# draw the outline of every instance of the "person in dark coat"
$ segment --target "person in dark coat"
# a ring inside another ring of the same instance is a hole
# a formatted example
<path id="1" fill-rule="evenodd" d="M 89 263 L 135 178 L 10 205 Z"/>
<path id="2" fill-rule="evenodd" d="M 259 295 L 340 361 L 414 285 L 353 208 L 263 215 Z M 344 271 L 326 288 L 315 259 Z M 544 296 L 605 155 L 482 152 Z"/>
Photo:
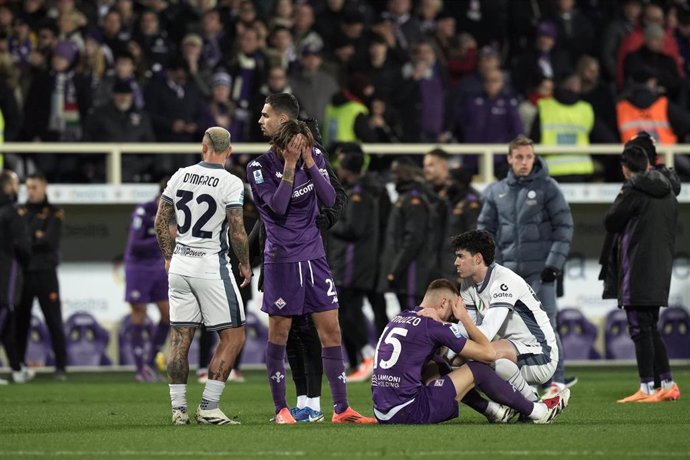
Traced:
<path id="1" fill-rule="evenodd" d="M 670 181 L 659 171 L 650 168 L 648 156 L 644 149 L 636 145 L 630 145 L 623 151 L 621 162 L 625 183 L 605 217 L 604 224 L 606 231 L 615 235 L 607 259 L 608 265 L 604 282 L 607 296 L 616 296 L 619 308 L 624 308 L 628 320 L 629 332 L 635 344 L 636 356 L 641 387 L 632 395 L 618 400 L 619 403 L 638 402 L 661 402 L 680 398 L 680 390 L 673 380 L 666 348 L 658 330 L 659 307 L 667 306 L 673 265 L 673 256 L 678 215 L 678 204 Z M 661 387 L 655 390 L 655 379 Z"/>
<path id="2" fill-rule="evenodd" d="M 379 235 L 378 201 L 376 196 L 368 189 L 362 175 L 364 156 L 363 151 L 350 148 L 339 152 L 337 173 L 348 195 L 348 202 L 340 219 L 329 231 L 328 258 L 337 290 L 340 306 L 339 315 L 344 342 L 351 368 L 355 371 L 348 377 L 348 382 L 365 381 L 370 378 L 373 370 L 374 349 L 369 343 L 367 324 L 362 311 L 365 294 L 375 286 L 377 270 Z"/>

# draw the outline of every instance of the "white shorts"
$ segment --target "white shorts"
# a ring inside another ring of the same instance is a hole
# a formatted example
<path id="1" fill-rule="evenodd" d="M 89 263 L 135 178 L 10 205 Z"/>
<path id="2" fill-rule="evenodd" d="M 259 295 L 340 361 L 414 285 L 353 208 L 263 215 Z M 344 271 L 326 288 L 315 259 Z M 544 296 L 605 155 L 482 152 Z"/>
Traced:
<path id="1" fill-rule="evenodd" d="M 551 348 L 550 354 L 546 355 L 543 348 L 537 345 L 531 346 L 510 340 L 516 350 L 518 360 L 517 364 L 523 377 L 528 384 L 533 385 L 543 384 L 550 380 L 555 372 L 558 361 L 558 349 L 555 342 Z"/>
<path id="2" fill-rule="evenodd" d="M 197 327 L 204 325 L 208 331 L 215 331 L 239 327 L 245 324 L 244 306 L 237 286 L 233 277 L 222 279 L 206 279 L 190 277 L 176 274 L 169 274 L 170 325 L 174 326 Z"/>

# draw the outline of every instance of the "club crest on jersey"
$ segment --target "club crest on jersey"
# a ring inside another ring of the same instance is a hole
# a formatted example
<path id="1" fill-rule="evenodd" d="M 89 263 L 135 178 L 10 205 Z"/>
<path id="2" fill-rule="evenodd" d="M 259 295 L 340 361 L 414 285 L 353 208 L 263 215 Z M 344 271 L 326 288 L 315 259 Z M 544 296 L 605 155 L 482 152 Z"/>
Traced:
<path id="1" fill-rule="evenodd" d="M 253 172 L 253 176 L 256 184 L 262 184 L 264 181 L 263 176 L 261 170 L 254 170 Z"/>
<path id="2" fill-rule="evenodd" d="M 284 308 L 287 304 L 282 298 L 278 298 L 274 303 L 275 306 L 280 309 Z"/>

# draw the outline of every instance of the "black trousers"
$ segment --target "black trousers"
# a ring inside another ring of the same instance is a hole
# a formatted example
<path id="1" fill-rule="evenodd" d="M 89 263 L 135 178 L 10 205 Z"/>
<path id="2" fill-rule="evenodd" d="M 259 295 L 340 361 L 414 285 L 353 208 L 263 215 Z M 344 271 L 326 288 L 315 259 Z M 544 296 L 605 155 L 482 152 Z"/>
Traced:
<path id="1" fill-rule="evenodd" d="M 379 337 L 388 323 L 389 320 L 387 316 L 387 306 L 384 294 L 373 290 L 367 291 L 366 296 L 370 303 L 374 314 L 374 325 Z"/>
<path id="2" fill-rule="evenodd" d="M 310 315 L 293 316 L 286 346 L 286 353 L 296 391 L 296 396 L 305 395 L 311 398 L 321 396 L 322 377 L 323 375 L 322 348 L 318 332 Z"/>
<path id="3" fill-rule="evenodd" d="M 365 318 L 362 309 L 365 293 L 364 291 L 350 288 L 338 288 L 339 314 L 339 319 L 342 337 L 348 357 L 351 369 L 357 369 L 360 361 L 359 354 L 361 350 L 368 342 L 368 331 Z"/>
<path id="4" fill-rule="evenodd" d="M 17 352 L 19 359 L 23 361 L 27 350 L 33 301 L 37 296 L 51 339 L 51 344 L 55 355 L 56 367 L 57 371 L 64 371 L 67 363 L 66 346 L 59 291 L 59 287 L 56 269 L 24 272 L 24 282 L 21 299 L 16 312 L 17 340 Z"/>
<path id="5" fill-rule="evenodd" d="M 661 380 L 671 380 L 671 373 L 669 361 L 665 345 L 658 330 L 659 307 L 646 307 L 625 306 L 630 335 L 635 345 L 637 365 L 641 382 L 655 381 L 655 386 L 659 386 Z"/>

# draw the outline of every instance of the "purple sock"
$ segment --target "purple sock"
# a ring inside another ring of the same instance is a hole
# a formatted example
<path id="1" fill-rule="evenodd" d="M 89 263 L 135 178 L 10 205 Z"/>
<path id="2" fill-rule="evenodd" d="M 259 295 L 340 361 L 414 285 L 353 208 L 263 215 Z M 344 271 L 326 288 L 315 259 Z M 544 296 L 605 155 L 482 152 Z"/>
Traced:
<path id="1" fill-rule="evenodd" d="M 497 375 L 494 370 L 484 363 L 474 362 L 468 362 L 468 366 L 473 374 L 476 387 L 488 396 L 492 400 L 496 402 L 513 408 L 519 411 L 523 415 L 527 416 L 533 411 L 534 403 L 528 400 L 510 384 Z"/>
<path id="2" fill-rule="evenodd" d="M 461 402 L 481 414 L 485 414 L 488 408 L 489 402 L 480 395 L 476 389 L 472 389 L 464 396 Z"/>
<path id="3" fill-rule="evenodd" d="M 326 347 L 322 348 L 322 354 L 323 370 L 328 380 L 332 395 L 335 413 L 341 413 L 347 409 L 349 405 L 347 399 L 346 377 L 341 345 L 332 347 Z"/>
<path id="4" fill-rule="evenodd" d="M 270 387 L 275 407 L 276 414 L 282 409 L 287 407 L 286 398 L 285 367 L 285 356 L 286 346 L 268 342 L 266 352 L 266 361 Z"/>
<path id="5" fill-rule="evenodd" d="M 148 362 L 151 367 L 155 367 L 154 365 L 156 356 L 163 346 L 167 338 L 170 328 L 170 324 L 166 322 L 160 321 L 157 326 L 151 340 L 151 349 L 149 358 Z"/>
<path id="6" fill-rule="evenodd" d="M 137 372 L 141 372 L 143 370 L 144 362 L 144 339 L 143 335 L 144 331 L 144 325 L 139 325 L 133 324 L 131 327 L 131 334 L 130 338 L 131 342 L 131 347 Z"/>

